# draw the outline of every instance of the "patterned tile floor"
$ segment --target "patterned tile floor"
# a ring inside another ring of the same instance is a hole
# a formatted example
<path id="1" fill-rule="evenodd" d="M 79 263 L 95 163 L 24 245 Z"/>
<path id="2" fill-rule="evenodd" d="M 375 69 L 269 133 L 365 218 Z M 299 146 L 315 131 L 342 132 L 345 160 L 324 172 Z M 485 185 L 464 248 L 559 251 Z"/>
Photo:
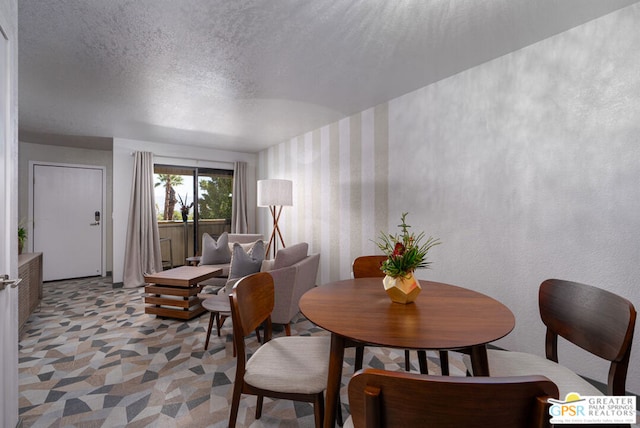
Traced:
<path id="1" fill-rule="evenodd" d="M 209 314 L 187 322 L 160 318 L 144 314 L 143 289 L 113 289 L 110 277 L 44 283 L 44 300 L 28 321 L 19 348 L 20 415 L 24 427 L 227 427 L 235 365 L 231 345 L 231 320 L 223 326 L 222 337 L 212 336 L 208 351 L 203 350 Z M 237 426 L 242 427 L 313 427 L 313 411 L 310 404 L 266 399 L 261 420 L 254 420 L 255 397 L 243 396 Z M 365 366 L 401 371 L 403 364 L 403 351 L 380 348 L 365 348 Z M 292 324 L 292 334 L 324 335 L 328 333 L 301 317 Z M 342 394 L 343 414 L 348 414 L 346 385 L 352 372 L 353 350 L 346 350 Z M 463 363 L 451 352 L 451 374 L 463 375 Z M 439 372 L 436 355 L 429 353 L 429 373 Z M 417 367 L 417 356 L 412 353 L 414 371 Z"/>

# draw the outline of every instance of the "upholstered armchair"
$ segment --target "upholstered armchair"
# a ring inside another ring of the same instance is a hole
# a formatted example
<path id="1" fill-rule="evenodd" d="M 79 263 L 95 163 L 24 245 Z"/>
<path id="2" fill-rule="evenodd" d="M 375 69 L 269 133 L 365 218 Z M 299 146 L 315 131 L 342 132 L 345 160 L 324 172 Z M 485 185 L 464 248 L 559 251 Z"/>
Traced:
<path id="1" fill-rule="evenodd" d="M 271 314 L 272 323 L 283 325 L 287 336 L 291 336 L 290 323 L 299 311 L 299 302 L 302 295 L 307 291 L 315 286 L 319 264 L 319 254 L 307 255 L 308 243 L 300 243 L 278 251 L 274 260 L 263 260 L 260 271 L 271 273 L 275 286 L 275 301 L 274 308 Z M 234 286 L 240 278 L 236 277 L 228 280 L 225 286 L 220 289 L 217 296 L 207 298 L 207 294 L 198 294 L 202 298 L 207 300 L 202 305 L 212 312 L 205 345 L 206 350 L 208 346 L 208 342 L 212 329 L 214 318 L 219 317 L 216 323 L 219 336 L 221 326 L 229 315 L 229 310 L 219 310 L 225 307 L 226 298 L 232 291 Z"/>
<path id="2" fill-rule="evenodd" d="M 286 334 L 290 336 L 290 323 L 299 311 L 299 302 L 302 295 L 310 289 L 316 286 L 316 282 L 320 255 L 316 254 L 308 255 L 308 243 L 299 243 L 277 251 L 275 259 L 264 261 L 261 270 L 272 274 L 275 286 L 275 306 L 272 312 L 271 317 L 274 324 L 284 324 Z"/>

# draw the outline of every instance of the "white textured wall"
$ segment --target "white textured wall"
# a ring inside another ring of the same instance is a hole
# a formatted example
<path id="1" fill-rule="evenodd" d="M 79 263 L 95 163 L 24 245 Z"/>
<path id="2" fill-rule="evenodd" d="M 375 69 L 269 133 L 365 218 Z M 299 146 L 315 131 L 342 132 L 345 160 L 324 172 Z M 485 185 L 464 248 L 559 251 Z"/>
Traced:
<path id="1" fill-rule="evenodd" d="M 196 167 L 207 167 L 233 169 L 233 163 L 237 161 L 247 163 L 247 181 L 248 217 L 249 229 L 252 233 L 255 229 L 256 175 L 256 155 L 252 154 L 178 145 L 115 138 L 113 144 L 113 201 L 113 283 L 121 283 L 123 279 L 123 272 L 127 225 L 131 193 L 133 170 L 133 159 L 132 152 L 137 151 L 151 151 L 154 155 L 154 162 L 163 164 Z"/>
<path id="2" fill-rule="evenodd" d="M 537 306 L 537 288 L 545 278 L 556 277 L 590 283 L 626 296 L 640 310 L 640 129 L 640 30 L 640 5 L 634 5 L 386 103 L 259 153 L 258 178 L 290 178 L 294 180 L 294 207 L 285 208 L 282 227 L 287 242 L 309 241 L 312 249 L 321 253 L 320 283 L 349 276 L 349 262 L 357 255 L 375 251 L 367 238 L 374 238 L 382 226 L 395 230 L 401 211 L 410 211 L 408 221 L 417 229 L 441 238 L 443 244 L 432 251 L 433 270 L 419 271 L 417 277 L 453 283 L 489 294 L 508 305 L 516 315 L 516 330 L 496 344 L 507 348 L 543 354 L 544 333 Z M 581 373 L 606 383 L 607 365 L 561 345 L 560 361 Z M 640 351 L 635 346 L 628 376 L 627 389 L 640 394 Z M 259 215 L 262 232 L 270 230 L 267 209 Z M 368 140 L 371 134 L 377 137 L 373 155 Z"/>
<path id="3" fill-rule="evenodd" d="M 640 128 L 640 30 L 640 6 L 635 5 L 389 102 L 390 177 L 389 217 L 395 219 L 401 210 L 410 210 L 421 217 L 415 225 L 441 237 L 444 243 L 434 251 L 434 270 L 422 275 L 479 290 L 504 302 L 516 314 L 516 329 L 498 345 L 543 354 L 544 331 L 537 310 L 537 286 L 546 278 L 557 277 L 598 285 L 627 297 L 640 309 Z M 561 352 L 562 362 L 605 383 L 607 370 L 601 362 L 583 358 L 581 353 Z M 636 347 L 630 368 L 627 388 L 640 394 L 640 353 Z"/>

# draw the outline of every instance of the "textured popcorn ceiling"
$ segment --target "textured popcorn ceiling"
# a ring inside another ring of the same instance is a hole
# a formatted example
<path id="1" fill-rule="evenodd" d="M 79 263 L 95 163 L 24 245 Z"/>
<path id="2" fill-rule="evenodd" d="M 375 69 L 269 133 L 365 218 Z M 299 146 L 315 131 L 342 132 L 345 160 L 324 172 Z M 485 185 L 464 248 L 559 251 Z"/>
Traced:
<path id="1" fill-rule="evenodd" d="M 190 0 L 19 0 L 19 121 L 21 138 L 39 142 L 60 140 L 59 135 L 91 137 L 116 137 L 207 146 L 223 149 L 253 152 L 337 120 L 558 33 L 639 0 Z"/>

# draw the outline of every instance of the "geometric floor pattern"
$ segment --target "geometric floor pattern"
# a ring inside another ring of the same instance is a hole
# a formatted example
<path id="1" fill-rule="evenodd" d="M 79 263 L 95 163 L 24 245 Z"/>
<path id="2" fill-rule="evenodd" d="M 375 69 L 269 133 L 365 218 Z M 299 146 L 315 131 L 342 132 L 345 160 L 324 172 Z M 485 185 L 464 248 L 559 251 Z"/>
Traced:
<path id="1" fill-rule="evenodd" d="M 28 320 L 19 344 L 19 414 L 23 427 L 168 427 L 227 427 L 235 365 L 231 344 L 231 320 L 227 320 L 219 337 L 213 331 L 208 351 L 204 350 L 209 313 L 189 321 L 158 318 L 144 313 L 143 289 L 113 289 L 110 278 L 95 277 L 75 280 L 48 282 L 43 285 L 44 296 L 40 305 Z M 237 427 L 313 427 L 313 410 L 310 404 L 265 398 L 261 420 L 254 420 L 255 397 L 242 396 Z M 365 366 L 393 370 L 404 370 L 403 350 L 367 347 L 365 351 Z M 353 371 L 353 349 L 346 349 L 341 397 L 345 418 L 348 413 L 346 386 Z M 328 335 L 300 315 L 291 326 L 293 335 Z M 464 366 L 455 353 L 450 353 L 451 375 L 464 375 Z M 429 353 L 429 373 L 439 373 L 436 355 Z M 417 356 L 412 352 L 412 369 L 417 372 Z M 258 344 L 254 341 L 248 343 L 250 348 Z M 276 330 L 274 336 L 285 334 Z"/>

